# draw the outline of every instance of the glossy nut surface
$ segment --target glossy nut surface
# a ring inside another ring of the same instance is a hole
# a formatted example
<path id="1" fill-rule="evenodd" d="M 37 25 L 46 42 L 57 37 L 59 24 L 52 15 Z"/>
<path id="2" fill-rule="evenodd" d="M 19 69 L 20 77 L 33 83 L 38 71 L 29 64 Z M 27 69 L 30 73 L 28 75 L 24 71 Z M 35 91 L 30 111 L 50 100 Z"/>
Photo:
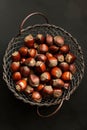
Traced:
<path id="1" fill-rule="evenodd" d="M 64 87 L 65 89 L 69 89 L 70 85 L 70 83 L 66 82 L 65 84 L 64 82 Z"/>
<path id="2" fill-rule="evenodd" d="M 60 48 L 54 45 L 52 45 L 49 47 L 49 51 L 52 53 L 56 53 L 59 49 Z"/>
<path id="3" fill-rule="evenodd" d="M 36 64 L 36 71 L 42 73 L 45 71 L 46 71 L 46 65 L 41 61 L 37 61 Z"/>
<path id="4" fill-rule="evenodd" d="M 61 53 L 65 53 L 64 54 L 68 53 L 70 49 L 68 45 L 63 45 L 60 49 Z"/>
<path id="5" fill-rule="evenodd" d="M 51 85 L 47 85 L 43 88 L 43 92 L 47 94 L 52 95 L 53 93 L 53 89 Z"/>
<path id="6" fill-rule="evenodd" d="M 53 69 L 52 67 L 51 74 L 54 78 L 60 78 L 62 76 L 62 72 L 60 68 L 58 67 L 54 67 Z"/>
<path id="7" fill-rule="evenodd" d="M 76 68 L 75 64 L 70 64 L 69 69 L 72 74 L 75 74 L 76 72 Z"/>
<path id="8" fill-rule="evenodd" d="M 30 73 L 30 68 L 27 66 L 21 66 L 20 69 L 20 71 L 23 77 L 28 77 L 28 76 Z"/>
<path id="9" fill-rule="evenodd" d="M 23 57 L 26 56 L 27 56 L 28 50 L 28 48 L 26 47 L 21 47 L 19 50 L 19 51 L 22 57 L 23 55 Z"/>
<path id="10" fill-rule="evenodd" d="M 41 44 L 40 43 L 39 48 L 40 53 L 44 53 L 48 52 L 48 46 L 45 44 Z"/>
<path id="11" fill-rule="evenodd" d="M 25 45 L 29 48 L 35 47 L 34 46 L 34 37 L 30 34 L 31 35 L 27 35 L 24 40 L 25 41 Z"/>
<path id="12" fill-rule="evenodd" d="M 40 84 L 37 88 L 38 91 L 44 90 L 42 89 L 45 87 L 44 84 Z"/>
<path id="13" fill-rule="evenodd" d="M 50 67 L 54 67 L 57 66 L 58 62 L 56 58 L 54 57 L 49 57 L 47 61 L 47 65 Z"/>
<path id="14" fill-rule="evenodd" d="M 76 58 L 72 53 L 68 53 L 65 58 L 66 62 L 69 63 L 73 63 L 74 62 Z"/>
<path id="15" fill-rule="evenodd" d="M 20 72 L 15 72 L 14 74 L 13 72 L 12 79 L 16 81 L 17 81 L 21 79 L 21 77 L 22 77 Z"/>
<path id="16" fill-rule="evenodd" d="M 53 87 L 60 88 L 64 86 L 64 81 L 60 79 L 53 79 L 52 82 Z"/>
<path id="17" fill-rule="evenodd" d="M 47 58 L 44 54 L 39 54 L 36 56 L 36 60 L 46 62 Z"/>
<path id="18" fill-rule="evenodd" d="M 67 71 L 68 71 L 70 67 L 68 63 L 67 62 L 63 62 L 59 64 L 59 67 L 62 69 L 60 70 Z"/>
<path id="19" fill-rule="evenodd" d="M 14 72 L 18 71 L 20 67 L 20 63 L 18 62 L 12 62 L 10 67 L 12 72 Z"/>
<path id="20" fill-rule="evenodd" d="M 12 53 L 12 60 L 18 62 L 16 61 L 20 61 L 21 57 L 19 52 L 17 51 L 16 51 Z"/>
<path id="21" fill-rule="evenodd" d="M 39 85 L 40 81 L 39 77 L 38 76 L 34 74 L 30 74 L 29 79 L 29 84 L 34 87 L 37 87 Z"/>
<path id="22" fill-rule="evenodd" d="M 29 57 L 33 57 L 34 58 L 35 57 L 37 53 L 36 49 L 32 48 L 28 50 L 28 55 Z"/>
<path id="23" fill-rule="evenodd" d="M 40 79 L 41 81 L 46 82 L 50 81 L 51 80 L 51 76 L 49 72 L 45 72 L 41 74 Z"/>
<path id="24" fill-rule="evenodd" d="M 23 79 L 22 79 L 17 82 L 16 83 L 16 90 L 19 91 L 24 91 L 26 89 L 27 85 L 27 81 Z"/>
<path id="25" fill-rule="evenodd" d="M 36 38 L 36 42 L 40 43 L 44 43 L 45 39 L 45 37 L 41 34 L 37 34 Z"/>
<path id="26" fill-rule="evenodd" d="M 41 94 L 39 92 L 35 91 L 32 93 L 32 99 L 36 102 L 41 102 L 42 98 Z"/>
<path id="27" fill-rule="evenodd" d="M 46 42 L 48 46 L 53 45 L 53 37 L 51 35 L 47 34 L 46 37 Z"/>
<path id="28" fill-rule="evenodd" d="M 34 88 L 29 85 L 28 84 L 25 90 L 24 90 L 26 94 L 31 94 L 34 90 Z"/>
<path id="29" fill-rule="evenodd" d="M 59 62 L 63 62 L 64 60 L 64 55 L 62 54 L 56 54 L 55 56 L 58 61 Z"/>
<path id="30" fill-rule="evenodd" d="M 27 58 L 24 63 L 26 65 L 30 67 L 34 67 L 36 63 L 35 59 L 31 57 L 29 58 Z"/>
<path id="31" fill-rule="evenodd" d="M 64 45 L 64 38 L 60 36 L 55 36 L 54 38 L 54 42 L 57 46 L 61 46 Z"/>
<path id="32" fill-rule="evenodd" d="M 71 72 L 67 71 L 62 74 L 62 78 L 65 82 L 66 81 L 72 80 L 72 76 Z"/>

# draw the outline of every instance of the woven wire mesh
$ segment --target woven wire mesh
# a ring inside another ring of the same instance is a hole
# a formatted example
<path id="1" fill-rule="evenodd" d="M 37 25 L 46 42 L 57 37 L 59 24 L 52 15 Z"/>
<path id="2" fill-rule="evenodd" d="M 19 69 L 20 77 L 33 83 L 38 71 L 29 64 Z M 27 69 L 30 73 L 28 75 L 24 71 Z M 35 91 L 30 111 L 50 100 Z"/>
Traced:
<path id="1" fill-rule="evenodd" d="M 39 25 L 30 26 L 23 30 L 21 34 L 12 39 L 8 45 L 8 46 L 5 53 L 3 60 L 4 64 L 3 65 L 4 72 L 3 73 L 3 77 L 6 82 L 8 87 L 14 94 L 17 98 L 23 100 L 23 101 L 32 105 L 45 106 L 49 106 L 54 105 L 60 103 L 62 99 L 65 100 L 69 99 L 70 96 L 75 90 L 79 85 L 83 76 L 84 72 L 84 63 L 83 54 L 80 46 L 77 42 L 71 35 L 63 29 L 54 25 L 46 24 L 37 24 Z M 24 37 L 29 34 L 31 34 L 35 37 L 38 33 L 40 33 L 44 35 L 49 34 L 53 36 L 59 35 L 64 37 L 65 41 L 65 43 L 69 45 L 71 51 L 76 57 L 75 65 L 77 70 L 71 82 L 71 85 L 69 90 L 64 91 L 63 95 L 59 98 L 54 98 L 49 96 L 45 98 L 44 97 L 40 103 L 38 103 L 34 102 L 31 97 L 31 95 L 28 96 L 22 92 L 22 93 L 17 92 L 15 89 L 15 84 L 13 80 L 12 79 L 12 74 L 10 70 L 10 65 L 12 61 L 11 60 L 11 55 L 14 51 L 18 50 L 22 45 L 23 47 L 24 41 Z"/>

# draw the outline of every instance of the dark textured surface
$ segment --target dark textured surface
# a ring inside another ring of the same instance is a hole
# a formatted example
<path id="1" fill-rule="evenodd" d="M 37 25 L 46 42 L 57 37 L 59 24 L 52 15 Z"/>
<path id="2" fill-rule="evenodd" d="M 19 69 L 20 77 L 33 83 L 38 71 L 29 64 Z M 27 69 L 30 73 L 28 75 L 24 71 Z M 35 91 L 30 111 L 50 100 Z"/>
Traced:
<path id="1" fill-rule="evenodd" d="M 76 91 L 72 96 L 70 100 L 65 102 L 63 105 L 62 109 L 54 116 L 50 118 L 44 119 L 40 118 L 35 114 L 36 108 L 23 103 L 15 98 L 13 95 L 8 89 L 6 85 L 2 79 L 2 60 L 5 50 L 7 47 L 8 43 L 11 39 L 13 37 L 18 33 L 19 26 L 24 17 L 29 13 L 36 11 L 40 11 L 44 13 L 48 16 L 50 23 L 60 26 L 69 32 L 77 39 L 83 50 L 85 59 L 85 66 L 87 63 L 87 24 L 86 26 L 87 20 L 87 1 L 85 0 L 60 0 L 62 1 L 56 0 L 52 1 L 48 0 L 40 1 L 42 0 L 25 0 L 27 1 L 22 0 L 16 1 L 18 0 L 12 1 L 14 0 L 0 0 L 0 62 L 0 113 L 0 130 L 23 130 L 28 129 L 35 130 L 33 129 L 52 130 L 65 130 L 86 130 L 87 128 L 87 82 L 87 66 L 85 69 L 85 74 L 83 79 L 79 87 Z M 30 20 L 30 21 L 26 23 L 26 25 L 44 22 L 43 19 L 39 20 L 39 17 L 35 17 Z M 50 111 L 50 108 L 47 110 Z"/>

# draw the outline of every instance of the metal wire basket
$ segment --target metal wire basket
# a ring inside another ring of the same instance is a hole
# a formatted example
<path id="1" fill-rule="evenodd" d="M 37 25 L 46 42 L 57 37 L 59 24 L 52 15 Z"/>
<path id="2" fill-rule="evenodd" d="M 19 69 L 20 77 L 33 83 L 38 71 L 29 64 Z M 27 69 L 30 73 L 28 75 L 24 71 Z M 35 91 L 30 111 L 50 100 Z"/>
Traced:
<path id="1" fill-rule="evenodd" d="M 70 96 L 76 89 L 79 85 L 82 79 L 84 72 L 84 63 L 83 54 L 80 46 L 76 40 L 76 39 L 72 37 L 72 35 L 60 27 L 50 24 L 49 24 L 48 20 L 45 15 L 39 12 L 34 12 L 36 13 L 29 14 L 23 21 L 20 27 L 20 33 L 10 41 L 6 50 L 5 53 L 3 60 L 3 70 L 4 68 L 3 77 L 4 79 L 7 84 L 8 88 L 13 92 L 16 98 L 20 99 L 26 103 L 28 103 L 32 105 L 36 105 L 40 107 L 41 106 L 48 106 L 57 105 L 58 103 L 58 108 L 52 113 L 48 115 L 46 115 L 46 117 L 50 116 L 54 114 L 59 110 L 62 105 L 64 100 L 67 100 L 71 97 Z M 65 41 L 70 47 L 71 52 L 76 56 L 76 60 L 75 63 L 77 71 L 76 72 L 72 79 L 70 89 L 64 92 L 62 96 L 63 97 L 57 98 L 51 98 L 49 97 L 45 98 L 39 103 L 34 102 L 31 98 L 31 96 L 28 96 L 23 93 L 24 92 L 20 93 L 15 90 L 15 84 L 13 80 L 12 79 L 12 74 L 10 70 L 10 65 L 12 61 L 11 58 L 11 54 L 15 51 L 19 49 L 24 44 L 24 40 L 23 40 L 26 35 L 31 34 L 35 37 L 38 33 L 40 33 L 44 35 L 49 34 L 53 36 L 59 35 L 64 37 Z M 46 21 L 46 24 L 38 24 L 31 26 L 26 27 L 28 28 L 23 29 L 23 27 L 27 19 L 34 15 L 39 15 L 43 17 Z M 37 110 L 37 113 L 41 116 L 42 116 L 39 112 L 38 108 Z"/>

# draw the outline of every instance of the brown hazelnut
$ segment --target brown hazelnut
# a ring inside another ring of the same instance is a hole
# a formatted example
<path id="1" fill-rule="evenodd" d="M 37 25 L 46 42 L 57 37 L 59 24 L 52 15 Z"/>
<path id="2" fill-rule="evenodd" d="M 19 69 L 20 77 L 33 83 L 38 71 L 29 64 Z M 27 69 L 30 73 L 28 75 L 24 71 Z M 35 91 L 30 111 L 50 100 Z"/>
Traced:
<path id="1" fill-rule="evenodd" d="M 59 67 L 64 71 L 68 71 L 69 69 L 69 64 L 67 62 L 63 62 L 59 64 Z"/>
<path id="2" fill-rule="evenodd" d="M 41 81 L 46 82 L 50 81 L 51 80 L 51 76 L 49 72 L 45 72 L 41 74 L 40 79 Z"/>
<path id="3" fill-rule="evenodd" d="M 28 55 L 29 57 L 33 57 L 34 58 L 35 57 L 37 53 L 36 49 L 31 48 L 31 49 L 28 50 Z"/>
<path id="4" fill-rule="evenodd" d="M 43 92 L 49 95 L 52 95 L 53 93 L 53 89 L 51 85 L 47 85 L 43 88 Z"/>
<path id="5" fill-rule="evenodd" d="M 28 76 L 30 73 L 30 68 L 27 66 L 21 66 L 20 69 L 20 71 L 23 77 L 28 77 Z"/>
<path id="6" fill-rule="evenodd" d="M 30 34 L 31 35 L 27 35 L 24 40 L 25 41 L 25 45 L 29 48 L 35 47 L 34 46 L 34 37 Z"/>
<path id="7" fill-rule="evenodd" d="M 53 95 L 56 99 L 57 98 L 61 97 L 63 93 L 62 89 L 54 89 L 53 91 Z"/>
<path id="8" fill-rule="evenodd" d="M 32 99 L 36 102 L 41 102 L 42 98 L 41 94 L 39 92 L 35 91 L 32 93 Z"/>
<path id="9" fill-rule="evenodd" d="M 12 71 L 13 72 L 14 72 L 18 71 L 20 67 L 20 63 L 18 62 L 12 62 L 10 67 Z"/>
<path id="10" fill-rule="evenodd" d="M 52 82 L 53 87 L 60 88 L 64 86 L 64 81 L 60 79 L 53 79 Z"/>
<path id="11" fill-rule="evenodd" d="M 46 62 L 47 58 L 44 54 L 38 54 L 36 57 L 37 60 L 39 61 Z"/>
<path id="12" fill-rule="evenodd" d="M 39 47 L 38 43 L 34 43 L 34 48 L 36 49 L 40 48 Z"/>
<path id="13" fill-rule="evenodd" d="M 46 65 L 41 61 L 37 61 L 36 64 L 36 71 L 42 73 L 45 71 L 46 71 Z"/>
<path id="14" fill-rule="evenodd" d="M 60 36 L 55 36 L 54 38 L 54 42 L 57 46 L 61 46 L 64 45 L 64 38 Z"/>
<path id="15" fill-rule="evenodd" d="M 43 90 L 44 86 L 44 84 L 40 84 L 37 88 L 38 92 L 39 91 Z"/>
<path id="16" fill-rule="evenodd" d="M 76 68 L 75 64 L 70 64 L 69 69 L 72 74 L 75 74 L 76 70 Z"/>
<path id="17" fill-rule="evenodd" d="M 12 79 L 16 81 L 20 80 L 21 78 L 21 73 L 19 72 L 14 72 L 12 76 Z"/>
<path id="18" fill-rule="evenodd" d="M 17 51 L 16 51 L 12 53 L 12 60 L 18 62 L 16 61 L 20 61 L 21 57 L 19 52 Z"/>
<path id="19" fill-rule="evenodd" d="M 28 84 L 25 90 L 24 90 L 26 94 L 31 94 L 34 90 L 35 89 L 30 86 Z"/>
<path id="20" fill-rule="evenodd" d="M 22 57 L 23 55 L 23 57 L 27 56 L 28 50 L 28 48 L 26 47 L 21 47 L 19 50 L 19 51 Z"/>
<path id="21" fill-rule="evenodd" d="M 68 53 L 65 58 L 66 62 L 69 63 L 73 63 L 74 62 L 76 58 L 72 53 Z"/>
<path id="22" fill-rule="evenodd" d="M 19 80 L 16 84 L 16 90 L 19 91 L 24 91 L 26 89 L 27 85 L 27 81 L 23 79 Z"/>
<path id="23" fill-rule="evenodd" d="M 22 58 L 20 62 L 22 65 L 24 64 L 26 59 L 24 58 Z"/>
<path id="24" fill-rule="evenodd" d="M 62 76 L 62 72 L 60 68 L 58 67 L 54 67 L 53 69 L 52 67 L 51 74 L 54 78 L 60 78 Z"/>
<path id="25" fill-rule="evenodd" d="M 64 55 L 62 54 L 56 54 L 55 56 L 58 61 L 59 62 L 63 62 L 64 60 Z"/>
<path id="26" fill-rule="evenodd" d="M 66 81 L 72 80 L 72 76 L 71 72 L 67 71 L 62 74 L 62 78 L 65 82 Z"/>
<path id="27" fill-rule="evenodd" d="M 52 45 L 49 47 L 49 51 L 52 53 L 56 53 L 59 49 L 60 48 L 54 45 Z"/>
<path id="28" fill-rule="evenodd" d="M 47 58 L 53 57 L 53 55 L 51 53 L 47 52 L 46 55 Z"/>
<path id="29" fill-rule="evenodd" d="M 41 34 L 37 34 L 36 38 L 36 42 L 40 43 L 44 43 L 45 39 L 45 37 Z"/>
<path id="30" fill-rule="evenodd" d="M 68 45 L 63 45 L 60 49 L 61 53 L 65 53 L 64 54 L 68 53 L 70 49 Z"/>
<path id="31" fill-rule="evenodd" d="M 40 43 L 39 48 L 40 53 L 44 53 L 48 52 L 48 46 L 45 44 L 41 44 Z"/>
<path id="32" fill-rule="evenodd" d="M 46 42 L 48 46 L 53 45 L 53 37 L 51 35 L 47 34 L 46 37 Z"/>
<path id="33" fill-rule="evenodd" d="M 34 87 L 37 87 L 39 85 L 40 81 L 39 77 L 38 76 L 34 74 L 30 74 L 29 79 L 29 84 Z"/>
<path id="34" fill-rule="evenodd" d="M 58 61 L 57 60 L 55 57 L 49 57 L 47 61 L 47 64 L 49 67 L 53 67 L 57 66 Z"/>
<path id="35" fill-rule="evenodd" d="M 25 65 L 29 66 L 30 67 L 34 67 L 36 63 L 35 59 L 30 57 L 31 58 L 27 58 L 25 61 Z"/>

